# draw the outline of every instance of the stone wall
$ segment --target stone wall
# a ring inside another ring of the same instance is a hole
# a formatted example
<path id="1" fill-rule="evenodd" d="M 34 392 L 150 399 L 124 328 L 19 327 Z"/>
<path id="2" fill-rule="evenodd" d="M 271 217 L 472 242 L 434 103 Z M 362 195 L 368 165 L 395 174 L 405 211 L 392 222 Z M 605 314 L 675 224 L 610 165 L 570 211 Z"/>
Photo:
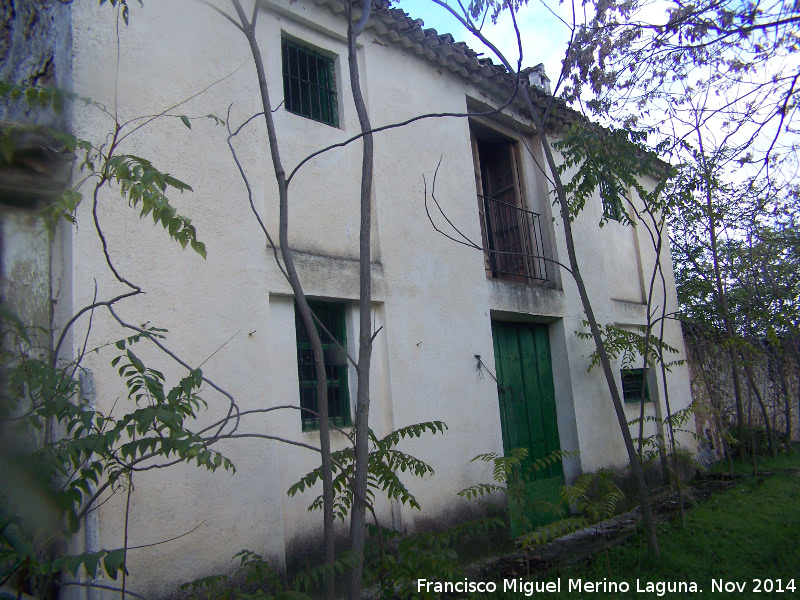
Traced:
<path id="1" fill-rule="evenodd" d="M 684 334 L 692 382 L 692 391 L 696 406 L 696 425 L 698 435 L 706 440 L 701 446 L 700 459 L 707 463 L 724 458 L 725 443 L 720 434 L 725 428 L 735 435 L 736 421 L 736 405 L 730 355 L 721 337 L 717 339 L 705 338 L 685 327 Z M 793 440 L 800 438 L 798 415 L 800 411 L 800 364 L 797 357 L 797 341 L 785 340 L 790 350 L 779 358 L 767 345 L 761 344 L 758 355 L 750 360 L 754 382 L 750 382 L 744 368 L 738 366 L 746 420 L 763 438 L 761 442 L 766 443 L 764 420 L 753 385 L 758 387 L 766 406 L 771 428 L 775 431 L 775 437 L 778 442 L 784 439 L 787 429 L 787 397 L 789 405 L 789 431 Z"/>
<path id="2" fill-rule="evenodd" d="M 0 139 L 5 139 L 0 159 L 0 301 L 21 317 L 26 324 L 49 329 L 51 322 L 51 236 L 38 209 L 62 191 L 69 178 L 69 157 L 64 157 L 48 132 L 49 128 L 63 128 L 63 117 L 49 110 L 32 110 L 22 99 L 0 98 Z M 0 81 L 17 85 L 55 86 L 68 89 L 70 83 L 70 0 L 1 0 L 0 5 Z M 7 144 L 8 139 L 12 142 L 10 150 Z M 42 340 L 44 346 L 50 340 Z"/>
<path id="3" fill-rule="evenodd" d="M 70 8 L 71 0 L 1 0 L 0 5 L 0 81 L 16 84 L 69 87 Z M 40 114 L 30 114 L 21 104 L 0 102 L 0 121 L 19 120 L 24 115 L 27 120 L 41 119 Z"/>

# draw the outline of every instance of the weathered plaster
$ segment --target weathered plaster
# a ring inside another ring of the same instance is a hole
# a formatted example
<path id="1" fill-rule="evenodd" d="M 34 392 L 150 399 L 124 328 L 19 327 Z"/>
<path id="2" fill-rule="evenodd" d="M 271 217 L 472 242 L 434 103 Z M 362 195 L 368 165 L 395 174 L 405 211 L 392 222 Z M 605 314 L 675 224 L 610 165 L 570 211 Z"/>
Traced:
<path id="1" fill-rule="evenodd" d="M 549 324 L 561 448 L 581 450 L 580 458 L 564 463 L 568 481 L 587 469 L 625 464 L 626 456 L 602 373 L 588 369 L 592 345 L 572 333 L 582 328 L 583 309 L 568 273 L 558 275 L 550 287 L 532 287 L 486 279 L 483 253 L 446 239 L 433 229 L 423 206 L 436 172 L 436 196 L 447 216 L 471 239 L 480 240 L 469 124 L 466 118 L 436 118 L 375 135 L 373 250 L 375 348 L 370 383 L 372 394 L 371 423 L 377 436 L 420 421 L 443 420 L 449 427 L 447 433 L 404 442 L 401 447 L 433 465 L 436 475 L 420 480 L 403 478 L 424 509 L 421 513 L 382 499 L 375 506 L 381 522 L 411 532 L 476 510 L 455 493 L 492 476 L 488 465 L 468 462 L 478 453 L 503 451 L 496 384 L 476 370 L 476 353 L 495 372 L 491 318 L 541 321 Z M 110 189 L 99 196 L 99 217 L 118 271 L 143 286 L 146 293 L 120 305 L 120 314 L 131 322 L 169 328 L 168 347 L 234 395 L 241 410 L 299 404 L 293 300 L 249 206 L 245 187 L 225 145 L 226 131 L 209 121 L 193 120 L 191 131 L 175 118 L 165 118 L 139 130 L 126 141 L 122 151 L 143 155 L 193 187 L 194 192 L 172 197 L 179 210 L 191 218 L 208 250 L 208 260 L 178 249 L 160 228 L 142 220 Z M 289 499 L 285 490 L 319 463 L 315 452 L 255 439 L 229 441 L 221 448 L 237 465 L 237 474 L 209 474 L 189 465 L 134 475 L 130 545 L 148 544 L 198 529 L 169 543 L 130 553 L 131 588 L 158 596 L 186 580 L 231 568 L 230 558 L 244 547 L 270 557 L 280 566 L 297 558 L 320 529 L 321 515 L 305 511 L 317 489 Z M 193 116 L 212 113 L 238 124 L 261 109 L 246 41 L 217 14 L 188 0 L 133 5 L 130 26 L 122 29 L 117 107 L 123 121 L 163 110 L 209 86 L 206 91 L 171 112 Z M 359 130 L 348 85 L 344 22 L 325 8 L 301 1 L 279 0 L 280 10 L 263 9 L 259 16 L 259 33 L 284 165 L 290 170 L 308 153 L 350 137 Z M 346 301 L 348 349 L 355 356 L 358 336 L 357 275 L 360 144 L 354 143 L 314 159 L 297 174 L 290 187 L 290 240 L 308 296 Z M 358 57 L 372 122 L 376 127 L 423 113 L 462 112 L 483 93 L 457 76 L 369 31 L 363 38 Z M 628 230 L 599 229 L 599 196 L 574 223 L 579 254 L 598 317 L 603 323 L 638 324 L 642 316 L 632 292 L 616 285 L 620 274 L 645 272 L 654 259 L 639 245 L 640 259 L 622 251 L 613 264 L 607 253 Z M 284 33 L 335 54 L 342 117 L 338 129 L 288 113 L 282 106 L 280 39 Z M 113 13 L 88 0 L 73 4 L 74 88 L 114 106 L 116 55 Z M 99 299 L 125 290 L 108 272 L 87 205 L 81 207 L 70 242 L 71 302 L 76 309 L 92 301 L 96 279 Z M 236 146 L 253 190 L 254 205 L 275 239 L 277 235 L 277 199 L 264 128 L 256 121 L 237 137 Z M 522 159 L 528 205 L 542 214 L 542 227 L 553 259 L 565 261 L 566 251 L 559 218 L 550 205 L 547 181 L 527 154 Z M 315 444 L 318 434 L 302 431 L 297 410 L 282 410 L 242 421 L 239 429 Z M 95 374 L 99 407 L 108 411 L 125 392 L 109 363 L 115 351 L 108 347 L 85 361 Z M 125 495 L 122 490 L 99 509 L 99 547 L 121 546 Z M 75 113 L 71 126 L 84 138 L 104 140 L 110 122 L 89 110 Z M 95 316 L 89 344 L 99 347 L 126 334 L 103 312 Z M 151 348 L 141 347 L 140 356 L 174 381 L 183 371 Z M 224 417 L 229 406 L 222 396 L 204 389 L 209 408 L 202 424 Z M 678 407 L 690 399 L 685 371 L 676 369 L 669 390 Z M 520 136 L 536 152 L 537 134 L 523 121 Z M 680 332 L 669 326 L 669 342 L 681 348 Z M 335 433 L 333 446 L 342 448 L 347 440 Z M 355 394 L 355 372 L 350 371 L 350 394 Z M 75 353 L 84 340 L 75 339 L 70 350 Z M 672 291 L 667 306 L 677 306 Z"/>

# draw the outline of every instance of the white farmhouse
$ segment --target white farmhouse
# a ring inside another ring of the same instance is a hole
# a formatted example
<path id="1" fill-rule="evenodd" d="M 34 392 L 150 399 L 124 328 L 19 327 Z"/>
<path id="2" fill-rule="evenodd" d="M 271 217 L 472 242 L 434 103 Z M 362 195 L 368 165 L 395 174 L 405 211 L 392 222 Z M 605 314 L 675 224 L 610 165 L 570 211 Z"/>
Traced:
<path id="1" fill-rule="evenodd" d="M 516 101 L 494 116 L 428 118 L 376 134 L 372 249 L 374 348 L 371 377 L 371 426 L 378 437 L 415 422 L 442 420 L 448 431 L 405 442 L 402 448 L 433 466 L 435 475 L 405 480 L 422 507 L 420 511 L 382 499 L 376 506 L 381 523 L 409 533 L 478 514 L 482 508 L 457 496 L 458 490 L 492 478 L 486 463 L 469 463 L 475 455 L 523 446 L 536 458 L 559 449 L 581 452 L 539 478 L 544 493 L 599 467 L 623 467 L 628 459 L 601 369 L 589 370 L 593 343 L 577 337 L 585 314 L 566 264 L 565 240 L 541 154 L 541 137 Z M 97 217 L 116 273 L 146 292 L 115 304 L 116 313 L 129 324 L 168 328 L 164 345 L 231 395 L 242 412 L 284 405 L 314 407 L 313 381 L 291 291 L 249 204 L 247 189 L 228 148 L 226 127 L 202 116 L 213 114 L 236 127 L 261 110 L 253 61 L 245 37 L 212 8 L 191 0 L 131 2 L 130 24 L 117 27 L 116 12 L 94 0 L 77 0 L 68 8 L 67 83 L 105 108 L 74 107 L 67 126 L 80 138 L 109 143 L 117 120 L 126 124 L 119 151 L 143 157 L 191 186 L 193 191 L 170 196 L 206 245 L 207 259 L 180 248 L 148 218 L 140 219 L 111 185 L 97 199 Z M 163 593 L 192 578 L 227 570 L 235 553 L 246 548 L 286 565 L 318 551 L 322 514 L 306 510 L 319 490 L 287 498 L 287 488 L 319 464 L 316 452 L 267 439 L 242 437 L 220 443 L 218 448 L 236 464 L 235 474 L 183 465 L 134 473 L 128 527 L 130 590 Z M 258 31 L 283 161 L 289 171 L 308 155 L 360 132 L 349 85 L 345 20 L 340 0 L 259 0 Z M 385 4 L 375 12 L 359 42 L 359 73 L 374 128 L 428 113 L 483 113 L 505 103 L 512 78 L 490 61 Z M 303 165 L 291 181 L 289 238 L 304 288 L 321 318 L 353 357 L 357 354 L 360 143 L 354 143 L 320 155 Z M 577 250 L 596 315 L 602 323 L 633 328 L 646 322 L 646 294 L 656 255 L 646 230 L 615 221 L 617 207 L 598 191 L 574 223 Z M 130 291 L 109 270 L 87 193 L 77 213 L 77 228 L 64 224 L 50 243 L 50 261 L 37 274 L 51 294 L 57 328 L 84 306 Z M 130 400 L 110 360 L 119 353 L 111 343 L 129 334 L 102 307 L 76 321 L 60 350 L 65 359 L 99 346 L 82 360 L 99 409 L 109 413 Z M 254 208 L 277 241 L 278 201 L 263 120 L 255 118 L 233 141 L 252 190 Z M 279 437 L 314 447 L 319 443 L 315 420 L 290 409 L 242 416 L 236 433 Z M 665 383 L 657 370 L 627 369 L 614 365 L 625 394 L 627 417 L 637 419 L 644 386 L 646 416 L 665 417 Z M 124 542 L 126 494 L 122 489 L 90 515 L 80 543 L 90 550 L 121 547 Z M 354 371 L 331 343 L 331 417 L 346 432 L 352 423 L 356 380 Z M 3 286 L 17 290 L 12 233 L 37 228 L 24 203 L 4 204 Z M 687 370 L 677 365 L 669 374 L 669 398 L 673 413 L 692 402 Z M 174 382 L 186 371 L 157 349 L 142 342 L 136 353 Z M 226 417 L 231 406 L 227 397 L 206 385 L 204 425 Z M 546 75 L 534 67 L 522 89 L 538 103 L 548 102 Z M 668 244 L 660 251 L 667 280 L 667 312 L 677 310 Z M 577 117 L 557 103 L 552 140 Z M 669 320 L 665 342 L 685 353 L 679 325 Z M 453 227 L 485 252 L 450 240 L 436 229 L 459 238 Z M 345 436 L 333 433 L 335 448 L 345 447 Z M 34 244 L 22 254 L 44 251 Z M 600 229 L 603 212 L 612 219 Z"/>

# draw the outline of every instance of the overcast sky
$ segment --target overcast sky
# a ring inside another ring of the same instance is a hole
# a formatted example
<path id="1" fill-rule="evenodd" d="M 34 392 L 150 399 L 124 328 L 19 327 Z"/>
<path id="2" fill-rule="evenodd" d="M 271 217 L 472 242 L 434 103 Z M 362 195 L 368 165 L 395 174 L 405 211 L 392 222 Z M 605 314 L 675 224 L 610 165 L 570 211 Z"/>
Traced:
<path id="1" fill-rule="evenodd" d="M 534 66 L 539 63 L 544 63 L 547 75 L 555 83 L 561 68 L 561 63 L 569 38 L 569 31 L 566 25 L 560 21 L 537 0 L 530 0 L 529 5 L 522 8 L 518 16 L 523 49 L 522 68 Z M 440 33 L 451 33 L 457 41 L 464 41 L 477 52 L 490 56 L 489 50 L 483 47 L 478 40 L 466 32 L 463 28 L 447 11 L 428 0 L 398 0 L 394 5 L 404 10 L 413 18 L 420 18 L 424 20 L 426 28 L 434 28 Z M 507 14 L 494 25 L 487 21 L 483 29 L 486 37 L 499 47 L 513 65 L 519 58 L 517 42 L 510 19 Z M 556 2 L 547 3 L 557 12 L 562 12 L 564 20 L 571 21 L 571 16 L 567 16 L 567 7 Z M 493 61 L 498 62 L 492 55 Z"/>

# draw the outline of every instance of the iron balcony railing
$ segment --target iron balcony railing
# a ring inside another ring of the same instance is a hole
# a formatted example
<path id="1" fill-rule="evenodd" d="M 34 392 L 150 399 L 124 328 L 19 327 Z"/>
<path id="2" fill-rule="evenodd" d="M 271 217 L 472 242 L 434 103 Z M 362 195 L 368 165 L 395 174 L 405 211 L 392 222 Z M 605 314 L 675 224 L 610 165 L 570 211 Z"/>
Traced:
<path id="1" fill-rule="evenodd" d="M 487 270 L 491 272 L 492 277 L 532 284 L 548 281 L 548 269 L 544 254 L 541 233 L 540 215 L 494 198 L 479 195 L 478 199 L 483 207 L 482 219 L 483 245 L 487 263 Z"/>

